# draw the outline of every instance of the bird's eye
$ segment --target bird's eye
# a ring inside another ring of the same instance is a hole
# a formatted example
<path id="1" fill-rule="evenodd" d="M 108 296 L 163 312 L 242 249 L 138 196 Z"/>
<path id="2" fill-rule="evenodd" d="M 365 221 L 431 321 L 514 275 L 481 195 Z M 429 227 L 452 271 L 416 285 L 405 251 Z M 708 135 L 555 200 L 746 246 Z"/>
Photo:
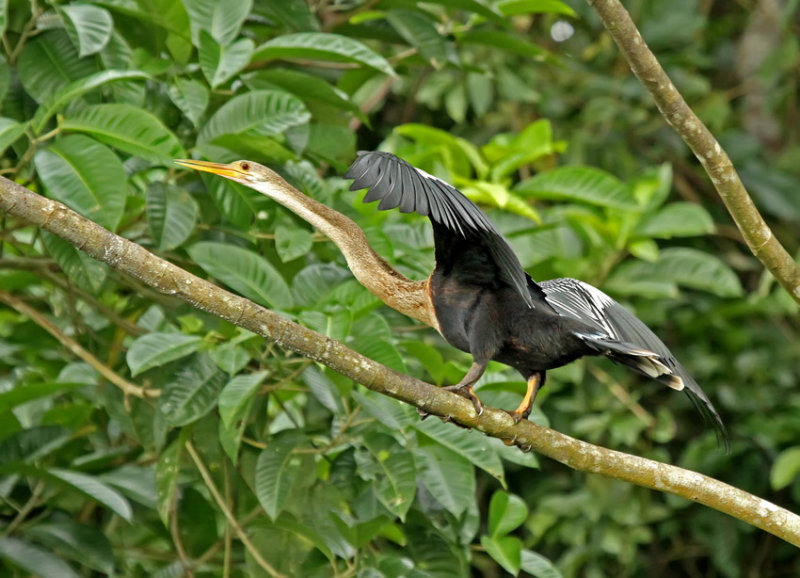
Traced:
<path id="1" fill-rule="evenodd" d="M 245 171 L 247 171 L 251 168 L 250 167 L 249 163 L 245 162 L 242 162 L 240 165 L 241 169 Z"/>

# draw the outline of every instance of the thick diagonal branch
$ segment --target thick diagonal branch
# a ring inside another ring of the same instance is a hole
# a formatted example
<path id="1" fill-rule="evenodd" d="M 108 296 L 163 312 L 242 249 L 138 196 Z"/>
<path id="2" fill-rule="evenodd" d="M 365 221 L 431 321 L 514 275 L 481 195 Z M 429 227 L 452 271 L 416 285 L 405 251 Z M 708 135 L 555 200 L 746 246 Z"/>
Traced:
<path id="1" fill-rule="evenodd" d="M 753 202 L 728 156 L 708 129 L 691 109 L 672 83 L 654 55 L 649 49 L 628 13 L 618 0 L 586 0 L 596 11 L 628 62 L 632 70 L 653 97 L 661 114 L 691 149 L 706 171 L 751 251 L 796 301 L 800 304 L 800 267 L 773 234 Z"/>
<path id="2" fill-rule="evenodd" d="M 57 202 L 42 197 L 0 177 L 0 210 L 52 232 L 91 256 L 163 293 L 177 297 L 198 308 L 256 333 L 286 348 L 326 365 L 370 389 L 413 405 L 431 414 L 448 418 L 454 422 L 547 456 L 577 470 L 596 473 L 656 490 L 672 493 L 716 509 L 769 532 L 800 547 L 800 517 L 767 501 L 707 476 L 666 464 L 589 444 L 527 421 L 516 424 L 508 413 L 488 407 L 479 417 L 475 412 L 472 403 L 461 397 L 392 370 L 348 348 L 343 344 L 292 322 L 246 299 L 224 290 L 171 264 L 133 243 L 108 231 Z"/>

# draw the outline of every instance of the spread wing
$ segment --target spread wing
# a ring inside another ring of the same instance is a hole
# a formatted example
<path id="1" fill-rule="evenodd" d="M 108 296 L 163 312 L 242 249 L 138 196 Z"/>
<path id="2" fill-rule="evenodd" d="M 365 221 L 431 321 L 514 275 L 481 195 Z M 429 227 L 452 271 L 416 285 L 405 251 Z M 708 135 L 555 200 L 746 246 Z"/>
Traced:
<path id="1" fill-rule="evenodd" d="M 449 184 L 411 165 L 393 154 L 385 152 L 362 152 L 344 176 L 354 180 L 350 190 L 370 189 L 363 201 L 367 203 L 379 200 L 378 210 L 386 210 L 396 208 L 405 213 L 414 212 L 430 218 L 432 222 L 443 226 L 464 239 L 471 235 L 478 235 L 483 239 L 492 259 L 498 268 L 502 280 L 517 290 L 529 307 L 533 307 L 531 288 L 537 293 L 538 285 L 531 285 L 517 257 L 505 239 L 488 218 L 474 203 Z"/>
<path id="2" fill-rule="evenodd" d="M 664 343 L 641 321 L 625 308 L 597 288 L 577 280 L 565 278 L 541 282 L 541 286 L 545 293 L 545 299 L 560 315 L 580 321 L 592 329 L 579 335 L 588 345 L 611 359 L 678 390 L 684 390 L 705 419 L 715 427 L 719 438 L 728 444 L 726 431 L 720 417 L 708 398 L 694 379 L 672 354 Z"/>

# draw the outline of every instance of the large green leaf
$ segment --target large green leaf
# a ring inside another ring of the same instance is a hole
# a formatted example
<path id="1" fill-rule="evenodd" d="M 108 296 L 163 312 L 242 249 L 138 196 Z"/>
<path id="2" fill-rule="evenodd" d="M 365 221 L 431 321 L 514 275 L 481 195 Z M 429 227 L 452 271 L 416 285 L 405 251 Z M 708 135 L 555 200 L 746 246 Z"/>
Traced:
<path id="1" fill-rule="evenodd" d="M 5 414 L 8 410 L 36 399 L 47 398 L 54 399 L 58 394 L 71 391 L 86 386 L 84 383 L 62 382 L 40 382 L 17 387 L 0 393 L 0 415 Z"/>
<path id="2" fill-rule="evenodd" d="M 58 11 L 62 18 L 66 30 L 73 44 L 78 47 L 80 58 L 100 52 L 108 43 L 113 29 L 113 20 L 110 13 L 105 9 L 89 4 L 69 4 L 58 7 Z"/>
<path id="3" fill-rule="evenodd" d="M 523 550 L 521 556 L 521 569 L 535 578 L 563 578 L 561 572 L 545 557 L 529 550 Z"/>
<path id="4" fill-rule="evenodd" d="M 81 59 L 66 33 L 60 30 L 51 30 L 28 40 L 19 56 L 17 69 L 20 80 L 27 93 L 37 102 L 42 103 L 49 99 L 62 88 L 79 79 L 96 72 L 96 66 L 90 58 Z"/>
<path id="5" fill-rule="evenodd" d="M 25 530 L 26 535 L 47 546 L 52 550 L 65 552 L 70 558 L 83 565 L 108 575 L 113 573 L 114 565 L 114 555 L 110 541 L 99 528 L 69 520 L 58 520 L 58 521 L 38 523 Z"/>
<path id="6" fill-rule="evenodd" d="M 397 445 L 393 439 L 384 435 L 374 435 L 363 440 L 372 455 L 376 475 L 374 487 L 377 497 L 386 508 L 403 521 L 412 503 L 416 492 L 416 470 L 411 452 Z"/>
<path id="7" fill-rule="evenodd" d="M 420 10 L 394 10 L 387 12 L 386 17 L 394 29 L 412 46 L 418 49 L 421 56 L 430 62 L 436 68 L 442 67 L 447 62 L 448 50 L 446 40 L 437 30 L 433 20 Z"/>
<path id="8" fill-rule="evenodd" d="M 186 190 L 177 187 L 160 183 L 154 183 L 147 191 L 146 203 L 147 211 L 147 219 L 151 235 L 160 250 L 170 250 L 182 245 L 192 233 L 196 224 L 198 212 L 198 204 Z"/>
<path id="9" fill-rule="evenodd" d="M 220 45 L 210 34 L 203 30 L 200 34 L 199 59 L 201 70 L 212 88 L 219 86 L 238 74 L 249 62 L 255 47 L 253 41 L 248 38 L 241 39 L 227 46 Z"/>
<path id="10" fill-rule="evenodd" d="M 38 150 L 33 160 L 38 173 L 49 196 L 58 200 L 90 219 L 113 231 L 121 220 L 127 196 L 127 178 L 121 162 L 111 150 L 91 138 L 81 135 L 71 135 L 61 139 L 49 147 Z"/>
<path id="11" fill-rule="evenodd" d="M 160 412 L 164 415 L 168 424 L 175 426 L 182 426 L 200 419 L 213 409 L 217 402 L 218 396 L 226 380 L 225 374 L 219 370 L 207 354 L 198 354 L 194 359 L 184 364 L 175 377 L 165 383 L 158 403 Z"/>
<path id="12" fill-rule="evenodd" d="M 573 9 L 567 4 L 559 0 L 502 0 L 496 4 L 496 9 L 505 16 L 512 16 L 521 14 L 542 13 L 550 13 L 576 17 L 577 15 Z"/>
<path id="13" fill-rule="evenodd" d="M 432 440 L 455 452 L 468 460 L 474 465 L 484 470 L 505 485 L 505 480 L 502 462 L 486 438 L 473 431 L 465 432 L 453 426 L 434 419 L 416 422 L 414 426 Z"/>
<path id="14" fill-rule="evenodd" d="M 481 544 L 489 555 L 508 572 L 515 576 L 519 573 L 521 562 L 522 543 L 520 539 L 513 536 L 493 536 L 483 535 L 481 538 Z"/>
<path id="15" fill-rule="evenodd" d="M 794 446 L 782 451 L 775 460 L 770 471 L 770 483 L 773 490 L 780 490 L 791 484 L 800 474 L 800 446 Z"/>
<path id="16" fill-rule="evenodd" d="M 236 38 L 245 19 L 252 9 L 252 0 L 184 0 L 183 4 L 188 12 L 191 24 L 192 40 L 196 47 L 198 45 L 201 30 L 207 32 L 222 46 L 227 46 Z"/>
<path id="17" fill-rule="evenodd" d="M 130 346 L 127 353 L 127 362 L 133 376 L 137 375 L 152 368 L 157 367 L 189 355 L 198 350 L 203 342 L 202 337 L 186 335 L 181 333 L 148 333 L 137 338 Z"/>
<path id="18" fill-rule="evenodd" d="M 608 288 L 621 293 L 629 293 L 629 287 L 635 288 L 642 279 L 650 283 L 670 283 L 706 291 L 724 297 L 736 297 L 742 295 L 743 290 L 738 278 L 728 265 L 715 256 L 695 249 L 685 248 L 671 248 L 662 251 L 657 262 L 628 261 L 617 267 L 607 281 Z"/>
<path id="19" fill-rule="evenodd" d="M 226 427 L 231 428 L 236 422 L 244 416 L 259 388 L 267 376 L 269 372 L 264 371 L 235 376 L 224 387 L 219 396 L 218 402 L 220 417 Z"/>
<path id="20" fill-rule="evenodd" d="M 155 471 L 155 487 L 157 499 L 157 510 L 162 522 L 166 527 L 170 527 L 170 518 L 174 509 L 178 486 L 178 475 L 180 471 L 180 457 L 184 447 L 187 435 L 189 428 L 184 428 L 179 436 L 159 455 Z"/>
<path id="21" fill-rule="evenodd" d="M 0 558 L 8 561 L 29 573 L 40 578 L 80 578 L 78 574 L 66 563 L 50 551 L 40 548 L 20 539 L 11 537 L 0 537 Z"/>
<path id="22" fill-rule="evenodd" d="M 488 531 L 490 535 L 495 537 L 505 535 L 517 528 L 526 520 L 529 512 L 527 504 L 518 496 L 499 490 L 494 493 L 490 502 L 489 510 Z"/>
<path id="23" fill-rule="evenodd" d="M 55 92 L 37 111 L 32 122 L 33 129 L 37 134 L 43 130 L 50 118 L 79 97 L 95 89 L 110 83 L 120 81 L 143 79 L 149 77 L 142 71 L 129 71 L 107 70 L 87 76 L 75 81 Z"/>
<path id="24" fill-rule="evenodd" d="M 75 246 L 48 232 L 42 230 L 42 238 L 47 251 L 57 262 L 66 275 L 80 287 L 88 290 L 93 293 L 99 292 L 105 281 L 108 273 L 108 266 L 90 257 L 85 253 L 79 250 Z"/>
<path id="25" fill-rule="evenodd" d="M 166 163 L 175 158 L 184 157 L 185 152 L 178 139 L 158 118 L 147 111 L 127 104 L 115 103 L 93 105 L 65 118 L 61 125 L 62 130 L 88 133 L 94 137 L 124 152 L 156 162 Z"/>
<path id="26" fill-rule="evenodd" d="M 682 236 L 693 236 L 714 233 L 714 224 L 712 218 L 702 206 L 694 203 L 686 203 L 680 202 L 669 204 L 643 219 L 636 228 L 635 233 L 642 236 L 658 238 L 668 238 Z"/>
<path id="27" fill-rule="evenodd" d="M 250 92 L 231 98 L 212 116 L 200 132 L 198 139 L 200 143 L 213 141 L 223 135 L 235 135 L 252 130 L 258 135 L 267 136 L 280 135 L 290 128 L 308 122 L 310 114 L 301 100 L 286 92 L 274 90 L 260 90 Z"/>
<path id="28" fill-rule="evenodd" d="M 246 84 L 254 90 L 263 89 L 279 89 L 291 93 L 307 102 L 316 100 L 335 107 L 349 111 L 363 119 L 366 119 L 357 106 L 352 102 L 347 94 L 336 88 L 324 79 L 307 72 L 278 68 L 271 68 L 247 75 L 243 80 Z"/>
<path id="29" fill-rule="evenodd" d="M 426 444 L 413 450 L 416 468 L 422 481 L 430 493 L 444 508 L 455 516 L 460 517 L 474 499 L 476 487 L 474 468 L 471 463 L 460 455 L 439 444 Z"/>
<path id="30" fill-rule="evenodd" d="M 299 460 L 293 458 L 292 451 L 299 445 L 305 441 L 305 436 L 297 430 L 287 430 L 274 436 L 268 443 L 267 447 L 260 453 L 256 464 L 255 475 L 255 492 L 261 506 L 271 519 L 275 520 L 283 510 L 290 491 L 300 472 Z"/>
<path id="31" fill-rule="evenodd" d="M 358 63 L 377 70 L 391 76 L 395 76 L 395 72 L 388 61 L 362 43 L 352 38 L 336 34 L 316 32 L 307 32 L 279 36 L 258 47 L 253 57 L 253 61 L 284 58 L 293 59 L 316 59 Z"/>
<path id="32" fill-rule="evenodd" d="M 74 489 L 111 510 L 128 522 L 132 521 L 133 512 L 130 505 L 125 497 L 95 477 L 79 472 L 50 467 L 46 472 L 48 476 Z"/>
<path id="33" fill-rule="evenodd" d="M 278 271 L 265 259 L 246 249 L 232 245 L 210 242 L 201 242 L 192 245 L 188 251 L 192 259 L 207 271 L 211 276 L 215 277 L 246 297 L 266 306 L 271 306 L 281 309 L 287 309 L 293 307 L 293 298 L 288 286 Z"/>
<path id="34" fill-rule="evenodd" d="M 19 137 L 23 135 L 27 126 L 27 123 L 23 123 L 4 117 L 0 117 L 0 155 L 2 155 L 8 147 L 14 143 Z"/>
<path id="35" fill-rule="evenodd" d="M 541 173 L 518 184 L 515 189 L 518 193 L 540 199 L 566 200 L 594 205 L 631 210 L 635 210 L 639 208 L 636 200 L 627 187 L 613 176 L 606 172 L 596 168 L 579 166 L 565 166 Z"/>
<path id="36" fill-rule="evenodd" d="M 208 105 L 210 94 L 208 88 L 202 83 L 196 80 L 181 78 L 177 78 L 174 83 L 170 84 L 168 91 L 170 98 L 173 102 L 190 121 L 197 127 Z"/>

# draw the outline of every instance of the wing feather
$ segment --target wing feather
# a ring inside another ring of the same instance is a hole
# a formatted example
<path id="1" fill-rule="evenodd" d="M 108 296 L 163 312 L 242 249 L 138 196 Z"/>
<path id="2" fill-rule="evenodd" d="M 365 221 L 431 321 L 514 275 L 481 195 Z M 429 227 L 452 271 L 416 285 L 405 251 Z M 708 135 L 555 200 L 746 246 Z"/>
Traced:
<path id="1" fill-rule="evenodd" d="M 492 259 L 497 266 L 502 280 L 517 291 L 529 306 L 533 307 L 531 287 L 537 292 L 539 287 L 527 277 L 516 255 L 501 234 L 482 211 L 459 191 L 444 181 L 416 168 L 390 152 L 359 152 L 358 157 L 344 176 L 354 179 L 351 190 L 370 188 L 363 202 L 379 201 L 378 210 L 399 208 L 401 212 L 416 212 L 447 228 L 451 232 L 465 238 L 477 234 L 485 240 Z"/>
<path id="2" fill-rule="evenodd" d="M 595 287 L 574 279 L 556 279 L 542 282 L 541 287 L 545 293 L 545 299 L 560 315 L 578 320 L 592 329 L 582 336 L 587 343 L 617 362 L 628 366 L 675 389 L 684 390 L 694 405 L 708 422 L 716 429 L 718 437 L 728 447 L 727 435 L 723 422 L 711 402 L 691 375 L 678 361 L 663 342 L 640 320 L 624 307 Z"/>

